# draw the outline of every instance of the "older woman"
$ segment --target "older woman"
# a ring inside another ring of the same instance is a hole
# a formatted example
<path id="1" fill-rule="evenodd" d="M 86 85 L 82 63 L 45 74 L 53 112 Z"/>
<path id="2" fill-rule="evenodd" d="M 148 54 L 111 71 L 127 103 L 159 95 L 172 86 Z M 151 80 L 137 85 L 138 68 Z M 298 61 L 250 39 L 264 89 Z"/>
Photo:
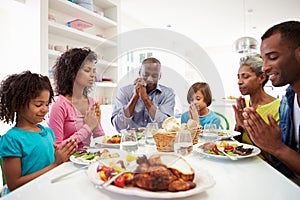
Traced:
<path id="1" fill-rule="evenodd" d="M 242 112 L 245 107 L 253 107 L 259 114 L 263 118 L 266 123 L 268 123 L 267 115 L 272 114 L 277 122 L 279 122 L 279 115 L 278 111 L 280 103 L 280 100 L 275 98 L 268 94 L 264 90 L 264 86 L 267 82 L 268 78 L 266 74 L 262 72 L 262 64 L 263 62 L 259 54 L 255 54 L 240 58 L 240 65 L 237 76 L 238 76 L 238 83 L 239 89 L 242 95 L 249 95 L 250 99 L 246 100 L 242 97 L 237 98 L 236 103 L 238 104 L 233 106 L 236 121 L 235 130 L 242 133 L 241 141 L 245 143 L 252 144 L 253 143 L 248 135 L 244 130 Z M 263 152 L 264 158 L 268 160 L 268 155 Z"/>

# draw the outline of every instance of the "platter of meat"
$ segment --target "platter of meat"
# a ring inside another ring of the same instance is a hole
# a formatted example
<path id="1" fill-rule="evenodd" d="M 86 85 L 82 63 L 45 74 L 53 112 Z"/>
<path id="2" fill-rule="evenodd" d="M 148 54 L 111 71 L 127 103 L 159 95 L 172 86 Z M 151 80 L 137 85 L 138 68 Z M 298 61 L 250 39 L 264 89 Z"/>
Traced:
<path id="1" fill-rule="evenodd" d="M 134 169 L 130 172 L 124 173 L 120 176 L 110 185 L 104 188 L 104 189 L 111 192 L 124 195 L 155 199 L 182 198 L 200 193 L 214 186 L 215 182 L 212 176 L 205 170 L 204 170 L 199 166 L 195 166 L 186 161 L 184 158 L 176 154 L 160 153 L 156 153 L 151 155 L 139 155 L 134 162 Z M 98 186 L 111 178 L 102 175 L 105 174 L 117 171 L 107 166 L 101 166 L 101 163 L 95 163 L 90 165 L 87 171 L 87 174 L 91 182 Z M 98 187 L 100 191 L 103 188 Z M 120 173 L 120 169 L 116 170 Z"/>
<path id="2" fill-rule="evenodd" d="M 241 143 L 233 141 L 219 141 L 217 142 L 208 142 L 201 144 L 197 147 L 194 149 L 198 152 L 209 157 L 211 157 L 221 159 L 230 159 L 224 153 L 224 152 L 239 159 L 247 158 L 251 157 L 256 156 L 262 151 L 257 147 L 249 144 Z"/>

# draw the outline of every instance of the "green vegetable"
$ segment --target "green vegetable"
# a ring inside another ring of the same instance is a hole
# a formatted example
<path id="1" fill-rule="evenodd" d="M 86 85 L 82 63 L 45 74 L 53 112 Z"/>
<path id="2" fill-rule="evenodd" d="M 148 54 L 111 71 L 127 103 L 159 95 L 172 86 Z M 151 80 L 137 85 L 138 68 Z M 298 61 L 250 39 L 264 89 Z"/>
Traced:
<path id="1" fill-rule="evenodd" d="M 141 134 L 142 135 L 137 135 L 137 140 L 138 140 L 142 139 L 143 135 Z"/>
<path id="2" fill-rule="evenodd" d="M 116 135 L 111 136 L 113 137 L 117 137 L 121 138 L 121 135 L 116 134 Z"/>
<path id="3" fill-rule="evenodd" d="M 81 152 L 74 152 L 73 155 L 76 156 L 77 156 L 81 154 Z"/>
<path id="4" fill-rule="evenodd" d="M 73 155 L 76 157 L 78 157 L 83 155 L 87 153 L 86 151 L 76 151 L 78 152 L 74 152 Z"/>
<path id="5" fill-rule="evenodd" d="M 223 132 L 218 132 L 218 135 L 221 136 L 225 135 L 225 133 Z"/>
<path id="6" fill-rule="evenodd" d="M 214 151 L 210 150 L 205 150 L 205 153 L 210 154 L 216 155 L 216 153 Z"/>
<path id="7" fill-rule="evenodd" d="M 231 151 L 227 151 L 226 153 L 231 156 L 237 156 L 237 154 L 236 154 Z"/>
<path id="8" fill-rule="evenodd" d="M 87 160 L 91 160 L 94 159 L 95 155 L 94 153 L 89 153 L 83 156 L 83 158 Z"/>

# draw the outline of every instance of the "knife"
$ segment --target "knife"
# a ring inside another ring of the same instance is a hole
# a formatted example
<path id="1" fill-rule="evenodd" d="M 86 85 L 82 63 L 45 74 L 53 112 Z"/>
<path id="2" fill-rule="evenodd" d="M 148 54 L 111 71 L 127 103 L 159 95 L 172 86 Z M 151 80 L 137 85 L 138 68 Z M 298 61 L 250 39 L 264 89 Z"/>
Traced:
<path id="1" fill-rule="evenodd" d="M 74 173 L 87 168 L 89 167 L 89 165 L 85 165 L 85 166 L 78 168 L 69 172 L 63 174 L 57 177 L 52 179 L 51 182 L 52 183 L 54 183 L 62 179 L 63 178 L 68 176 Z"/>

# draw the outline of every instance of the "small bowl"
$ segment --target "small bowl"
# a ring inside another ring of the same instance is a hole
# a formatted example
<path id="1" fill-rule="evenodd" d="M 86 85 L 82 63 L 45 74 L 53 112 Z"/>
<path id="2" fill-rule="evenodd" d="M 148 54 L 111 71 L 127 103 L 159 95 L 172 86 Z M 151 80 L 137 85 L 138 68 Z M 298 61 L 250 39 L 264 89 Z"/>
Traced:
<path id="1" fill-rule="evenodd" d="M 55 45 L 54 48 L 54 50 L 62 52 L 65 52 L 66 51 L 66 47 L 61 45 Z"/>

